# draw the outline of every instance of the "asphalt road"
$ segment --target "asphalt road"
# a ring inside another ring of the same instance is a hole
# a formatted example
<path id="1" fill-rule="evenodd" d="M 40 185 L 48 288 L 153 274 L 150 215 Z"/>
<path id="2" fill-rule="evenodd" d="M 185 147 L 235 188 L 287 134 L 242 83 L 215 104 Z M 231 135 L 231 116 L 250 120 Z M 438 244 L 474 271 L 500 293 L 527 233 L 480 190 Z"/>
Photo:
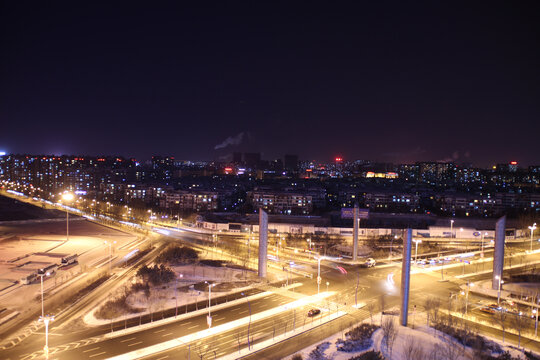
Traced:
<path id="1" fill-rule="evenodd" d="M 110 332 L 110 327 L 105 326 L 96 328 L 91 331 L 86 330 L 79 332 L 58 332 L 52 331 L 49 337 L 50 359 L 100 359 L 116 355 L 203 330 L 207 329 L 206 314 L 196 316 L 161 325 L 134 333 L 98 342 L 84 343 L 95 336 L 102 335 L 104 331 Z M 43 345 L 44 334 L 35 334 L 28 342 L 28 346 L 19 346 L 2 352 L 2 359 L 29 359 L 34 358 L 31 354 L 41 353 L 40 349 Z M 218 325 L 247 316 L 248 310 L 246 303 L 242 303 L 219 310 L 212 311 L 213 327 Z M 280 295 L 270 294 L 261 299 L 251 300 L 251 309 L 253 314 L 273 308 L 279 305 L 289 303 L 291 299 Z M 203 308 L 205 302 L 201 302 L 199 309 Z M 95 355 L 96 350 L 103 354 Z M 118 325 L 124 328 L 123 323 Z M 191 311 L 196 309 L 187 309 Z"/>
<path id="2" fill-rule="evenodd" d="M 96 342 L 92 339 L 111 330 L 110 325 L 76 331 L 56 333 L 53 325 L 50 338 L 51 359 L 100 359 L 128 352 L 206 329 L 206 314 L 160 326 L 110 340 Z M 328 290 L 338 293 L 328 301 L 344 306 L 349 306 L 355 303 L 372 303 L 378 309 L 399 305 L 400 266 L 381 266 L 369 269 L 323 261 L 321 265 L 322 282 L 320 290 L 325 291 L 328 283 Z M 443 302 L 452 293 L 457 293 L 464 280 L 455 280 L 455 276 L 465 274 L 479 270 L 477 263 L 463 266 L 443 268 L 444 277 L 453 281 L 440 282 L 441 271 L 422 271 L 411 276 L 411 304 L 422 305 L 428 296 L 438 296 Z M 149 357 L 153 359 L 185 358 L 189 355 L 210 358 L 238 351 L 238 348 L 247 347 L 247 329 L 232 329 L 212 338 L 178 347 L 173 350 Z M 250 358 L 275 358 L 290 354 L 312 343 L 319 341 L 356 321 L 366 319 L 370 313 L 365 309 L 356 310 L 343 317 L 268 348 Z M 309 308 L 304 307 L 253 323 L 251 332 L 256 343 L 290 330 L 293 323 L 298 329 L 305 319 Z M 1 353 L 2 358 L 26 360 L 40 355 L 43 344 L 43 334 L 35 334 L 20 345 L 14 348 Z M 213 312 L 214 327 L 245 316 L 246 304 L 241 304 Z M 280 304 L 293 301 L 289 298 L 278 295 L 269 296 L 252 302 L 252 313 L 270 309 Z M 317 294 L 317 285 L 314 279 L 300 278 L 294 279 L 303 283 L 296 291 L 306 295 Z M 135 319 L 125 324 L 121 322 L 112 324 L 112 328 L 116 331 L 127 325 L 134 325 L 139 320 Z M 470 280 L 485 279 L 488 275 L 473 275 Z M 485 333 L 498 332 L 488 327 L 480 327 Z M 337 265 L 346 268 L 346 275 L 337 269 Z M 481 265 L 485 270 L 489 270 L 491 265 L 488 263 Z M 141 317 L 140 322 L 149 321 L 148 317 Z M 389 283 L 389 279 L 394 279 L 394 284 Z M 508 336 L 509 341 L 513 341 L 512 337 Z"/>

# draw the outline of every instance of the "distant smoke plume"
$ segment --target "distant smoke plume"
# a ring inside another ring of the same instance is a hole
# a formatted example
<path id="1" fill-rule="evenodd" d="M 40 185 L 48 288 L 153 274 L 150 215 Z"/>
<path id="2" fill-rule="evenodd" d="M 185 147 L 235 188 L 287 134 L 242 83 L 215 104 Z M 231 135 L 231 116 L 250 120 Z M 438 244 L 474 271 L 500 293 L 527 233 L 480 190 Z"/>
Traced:
<path id="1" fill-rule="evenodd" d="M 215 150 L 226 148 L 228 146 L 235 145 L 239 145 L 242 141 L 244 137 L 244 132 L 241 132 L 235 136 L 229 137 L 219 144 L 214 147 Z"/>
<path id="2" fill-rule="evenodd" d="M 439 162 L 447 163 L 451 162 L 455 162 L 456 161 L 460 158 L 459 151 L 454 151 L 451 156 L 446 158 L 437 160 Z"/>

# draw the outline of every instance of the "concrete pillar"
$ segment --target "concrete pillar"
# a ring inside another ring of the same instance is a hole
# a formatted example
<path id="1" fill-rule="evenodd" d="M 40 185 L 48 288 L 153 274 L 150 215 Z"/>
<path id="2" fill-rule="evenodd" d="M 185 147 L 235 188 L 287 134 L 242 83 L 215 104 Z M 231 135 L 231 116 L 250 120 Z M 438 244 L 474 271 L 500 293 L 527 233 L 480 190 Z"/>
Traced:
<path id="1" fill-rule="evenodd" d="M 499 290 L 499 279 L 497 279 L 497 275 L 501 280 L 503 275 L 504 259 L 505 235 L 505 231 L 506 215 L 497 220 L 495 234 L 494 254 L 493 261 L 492 287 L 493 290 Z"/>
<path id="2" fill-rule="evenodd" d="M 358 246 L 359 224 L 359 209 L 357 205 L 355 205 L 353 212 L 353 250 L 352 259 L 353 261 L 357 261 Z"/>
<path id="3" fill-rule="evenodd" d="M 400 322 L 402 326 L 407 326 L 408 316 L 409 295 L 410 285 L 410 274 L 411 260 L 412 238 L 412 230 L 407 228 L 406 235 L 403 240 L 402 276 L 401 277 L 401 301 Z"/>
<path id="4" fill-rule="evenodd" d="M 259 211 L 259 247 L 258 270 L 258 276 L 262 278 L 266 278 L 267 274 L 267 263 L 268 259 L 267 255 L 268 243 L 268 216 L 266 212 L 261 208 Z"/>

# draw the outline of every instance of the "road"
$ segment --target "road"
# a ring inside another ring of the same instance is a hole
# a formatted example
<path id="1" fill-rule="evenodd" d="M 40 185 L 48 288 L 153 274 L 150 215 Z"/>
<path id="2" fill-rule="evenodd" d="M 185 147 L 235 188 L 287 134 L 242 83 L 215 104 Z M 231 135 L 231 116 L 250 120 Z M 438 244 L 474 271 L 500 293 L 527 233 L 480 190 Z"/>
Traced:
<path id="1" fill-rule="evenodd" d="M 375 305 L 376 311 L 399 305 L 400 264 L 385 264 L 369 269 L 325 260 L 321 262 L 322 291 L 329 290 L 338 294 L 328 299 L 326 307 L 340 306 L 349 311 L 346 315 L 272 346 L 248 358 L 273 358 L 288 355 L 339 331 L 357 321 L 366 319 L 370 316 L 369 305 L 359 310 L 353 309 L 350 305 L 363 303 Z M 58 318 L 52 327 L 50 339 L 51 359 L 101 359 L 143 348 L 169 340 L 197 333 L 206 329 L 206 314 L 200 314 L 114 338 L 102 340 L 102 336 L 108 332 L 150 321 L 149 316 L 93 328 L 78 328 L 64 327 L 65 323 L 80 315 L 95 298 L 101 296 L 122 280 L 117 278 Z M 491 262 L 476 262 L 471 264 L 461 263 L 457 266 L 444 266 L 437 270 L 413 267 L 411 279 L 411 304 L 421 308 L 427 297 L 438 297 L 444 304 L 452 294 L 457 294 L 465 280 L 457 277 L 469 274 L 467 280 L 476 281 L 489 278 L 489 274 L 474 274 L 479 271 L 490 272 Z M 239 351 L 247 347 L 247 330 L 245 326 L 224 331 L 217 336 L 193 341 L 164 352 L 150 356 L 151 359 L 185 358 L 189 355 L 210 358 Z M 309 305 L 292 310 L 284 311 L 274 316 L 255 321 L 249 327 L 255 343 L 292 331 L 291 326 L 296 326 L 295 333 L 301 332 L 305 321 L 312 320 L 306 317 Z M 304 283 L 297 290 L 296 296 L 272 295 L 251 302 L 252 313 L 256 314 L 294 300 L 298 294 L 311 295 L 318 293 L 314 275 L 313 279 L 297 278 L 290 280 Z M 35 358 L 42 354 L 43 334 L 34 334 L 18 346 L 4 351 L 0 354 L 4 359 L 23 360 Z M 246 317 L 246 304 L 233 304 L 213 312 L 213 326 L 218 326 Z M 184 241 L 196 243 L 208 249 L 209 234 L 184 233 L 179 236 Z M 490 317 L 478 312 L 479 297 L 471 296 L 471 312 L 486 321 Z M 474 323 L 482 332 L 496 337 L 502 334 L 491 326 Z M 526 262 L 540 259 L 540 254 L 517 256 L 513 262 Z M 513 244 L 508 247 L 515 249 L 525 249 L 525 244 Z M 315 261 L 308 262 L 307 271 L 313 273 Z M 507 334 L 508 341 L 517 343 L 516 337 Z M 183 310 L 189 313 L 195 310 L 195 304 Z M 531 342 L 526 344 L 535 350 L 539 344 Z M 281 252 L 290 259 L 294 252 Z M 337 266 L 343 267 L 347 273 L 338 270 Z M 231 237 L 231 241 L 238 243 L 239 239 Z M 173 315 L 170 310 L 162 315 Z M 306 261 L 305 256 L 301 256 L 299 260 Z M 505 270 L 505 274 L 517 270 Z M 443 278 L 451 281 L 439 281 Z M 320 307 L 325 308 L 324 302 Z"/>

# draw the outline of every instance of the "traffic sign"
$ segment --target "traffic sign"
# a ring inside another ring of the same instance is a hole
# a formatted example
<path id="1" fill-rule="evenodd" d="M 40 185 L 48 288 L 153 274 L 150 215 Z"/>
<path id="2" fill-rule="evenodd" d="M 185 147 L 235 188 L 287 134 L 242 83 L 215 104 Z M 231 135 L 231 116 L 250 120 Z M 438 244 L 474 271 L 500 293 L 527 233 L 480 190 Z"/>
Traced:
<path id="1" fill-rule="evenodd" d="M 473 232 L 473 236 L 477 237 L 481 235 L 481 233 L 477 231 L 475 232 Z"/>

